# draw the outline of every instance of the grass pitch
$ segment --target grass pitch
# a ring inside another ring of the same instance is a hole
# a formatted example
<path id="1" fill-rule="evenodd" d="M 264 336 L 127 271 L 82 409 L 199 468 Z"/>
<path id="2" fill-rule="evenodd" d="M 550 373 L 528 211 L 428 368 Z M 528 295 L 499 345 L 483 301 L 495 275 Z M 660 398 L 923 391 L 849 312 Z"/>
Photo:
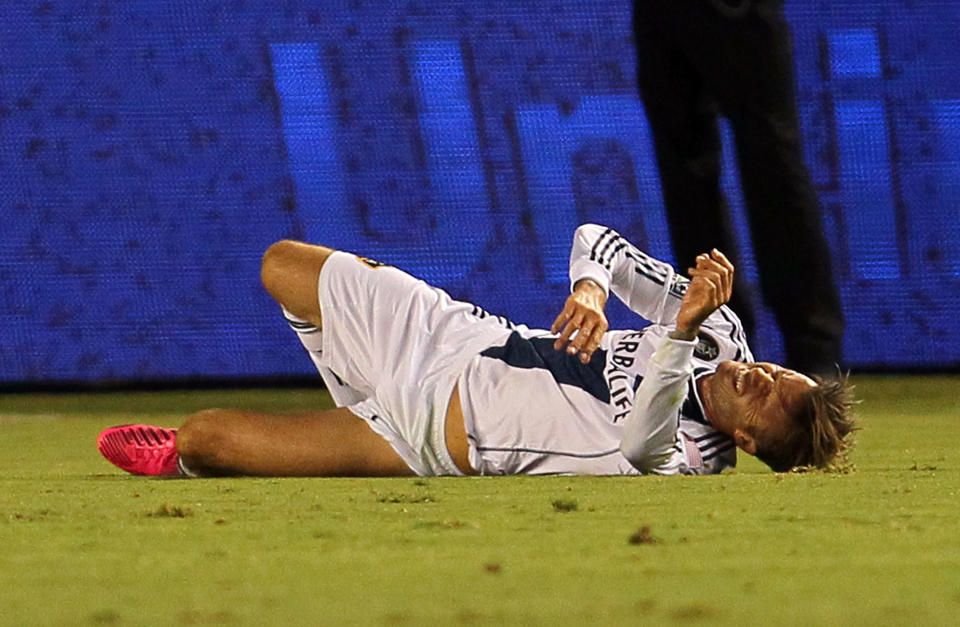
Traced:
<path id="1" fill-rule="evenodd" d="M 956 624 L 960 608 L 960 468 L 956 451 L 960 436 L 960 379 L 947 377 L 859 377 L 861 431 L 851 474 L 773 474 L 744 456 L 736 472 L 715 477 L 631 478 L 232 479 L 160 480 L 126 476 L 99 458 L 94 441 L 100 428 L 136 420 L 175 427 L 191 411 L 210 406 L 297 410 L 329 404 L 324 393 L 285 390 L 57 395 L 5 395 L 0 401 L 0 625 L 385 624 L 540 624 L 753 624 L 816 625 Z"/>

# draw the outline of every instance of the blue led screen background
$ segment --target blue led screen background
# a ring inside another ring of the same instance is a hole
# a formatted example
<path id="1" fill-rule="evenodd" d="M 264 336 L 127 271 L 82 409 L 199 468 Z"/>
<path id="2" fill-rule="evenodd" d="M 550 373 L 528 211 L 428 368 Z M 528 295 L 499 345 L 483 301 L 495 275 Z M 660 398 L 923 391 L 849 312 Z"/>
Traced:
<path id="1" fill-rule="evenodd" d="M 14 2 L 0 4 L 0 380 L 7 382 L 107 381 L 307 375 L 313 368 L 258 282 L 259 255 L 274 240 L 290 236 L 350 249 L 402 267 L 492 311 L 535 326 L 549 325 L 567 292 L 565 266 L 572 228 L 585 220 L 611 225 L 658 257 L 673 261 L 643 109 L 636 95 L 629 3 L 564 0 L 549 2 L 419 0 L 414 2 L 78 1 Z M 960 361 L 960 51 L 960 0 L 786 2 L 795 40 L 798 85 L 807 160 L 819 192 L 848 323 L 844 360 L 853 368 L 955 367 Z M 755 285 L 756 273 L 727 135 L 727 192 L 740 236 L 741 269 Z M 755 354 L 776 361 L 783 354 L 770 313 L 761 308 Z M 620 328 L 637 324 L 627 312 L 615 308 L 611 322 Z"/>

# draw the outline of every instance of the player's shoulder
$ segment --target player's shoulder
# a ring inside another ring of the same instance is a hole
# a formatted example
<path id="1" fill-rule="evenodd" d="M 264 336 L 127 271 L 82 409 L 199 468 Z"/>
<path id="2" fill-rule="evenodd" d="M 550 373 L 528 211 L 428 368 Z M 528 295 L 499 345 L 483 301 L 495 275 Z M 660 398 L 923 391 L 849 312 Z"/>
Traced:
<path id="1" fill-rule="evenodd" d="M 736 445 L 733 438 L 707 424 L 682 419 L 679 431 L 679 438 L 685 459 L 685 465 L 689 471 L 685 474 L 715 474 L 736 465 Z"/>
<path id="2" fill-rule="evenodd" d="M 703 325 L 698 333 L 697 344 L 694 351 L 694 358 L 704 364 L 715 368 L 721 361 L 753 361 L 752 353 L 747 343 L 745 333 L 739 320 L 732 311 L 724 307 L 712 314 L 708 322 Z"/>

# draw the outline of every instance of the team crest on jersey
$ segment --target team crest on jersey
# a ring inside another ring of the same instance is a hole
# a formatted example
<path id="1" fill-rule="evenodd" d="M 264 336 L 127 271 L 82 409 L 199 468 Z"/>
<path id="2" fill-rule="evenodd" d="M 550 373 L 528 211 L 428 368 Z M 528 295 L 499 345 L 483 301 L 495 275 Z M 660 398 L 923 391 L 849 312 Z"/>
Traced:
<path id="1" fill-rule="evenodd" d="M 381 267 L 385 267 L 385 264 L 375 260 L 366 257 L 358 256 L 357 259 L 374 269 Z"/>
<path id="2" fill-rule="evenodd" d="M 706 361 L 713 361 L 719 357 L 719 346 L 716 340 L 711 336 L 705 332 L 701 331 L 698 335 L 698 339 L 697 344 L 694 350 L 694 356 L 699 359 Z"/>

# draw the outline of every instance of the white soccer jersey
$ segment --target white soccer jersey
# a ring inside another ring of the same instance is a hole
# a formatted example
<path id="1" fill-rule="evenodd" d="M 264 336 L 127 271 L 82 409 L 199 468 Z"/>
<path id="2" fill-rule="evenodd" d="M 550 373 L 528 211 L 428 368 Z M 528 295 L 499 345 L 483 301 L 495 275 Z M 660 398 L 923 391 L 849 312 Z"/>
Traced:
<path id="1" fill-rule="evenodd" d="M 737 463 L 734 440 L 709 426 L 697 390 L 696 379 L 714 371 L 721 360 L 752 361 L 738 317 L 724 305 L 703 323 L 698 342 L 685 342 L 668 338 L 689 280 L 675 272 L 669 265 L 647 256 L 610 228 L 585 224 L 576 231 L 570 262 L 571 285 L 584 278 L 591 278 L 652 324 L 638 331 L 608 331 L 588 364 L 552 346 L 557 335 L 518 326 L 503 343 L 488 348 L 472 359 L 458 383 L 471 450 L 471 464 L 485 474 L 714 474 Z"/>

